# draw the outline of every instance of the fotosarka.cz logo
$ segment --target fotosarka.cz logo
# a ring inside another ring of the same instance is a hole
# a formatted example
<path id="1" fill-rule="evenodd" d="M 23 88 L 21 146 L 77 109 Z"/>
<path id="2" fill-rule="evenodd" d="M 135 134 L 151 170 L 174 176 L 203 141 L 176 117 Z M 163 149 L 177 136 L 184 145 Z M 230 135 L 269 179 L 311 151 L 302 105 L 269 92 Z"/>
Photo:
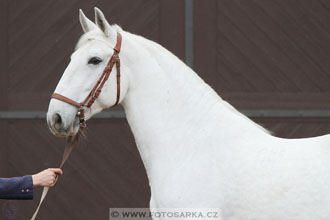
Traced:
<path id="1" fill-rule="evenodd" d="M 189 219 L 198 220 L 221 220 L 221 210 L 218 208 L 159 208 L 155 209 L 143 208 L 110 208 L 109 217 L 110 220 L 146 220 L 157 219 L 180 220 Z"/>

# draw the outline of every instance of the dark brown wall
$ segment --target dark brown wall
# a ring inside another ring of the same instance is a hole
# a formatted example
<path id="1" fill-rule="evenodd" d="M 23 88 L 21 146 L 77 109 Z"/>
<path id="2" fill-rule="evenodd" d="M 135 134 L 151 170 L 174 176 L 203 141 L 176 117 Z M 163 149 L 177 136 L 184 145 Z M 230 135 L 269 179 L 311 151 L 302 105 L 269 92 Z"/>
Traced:
<path id="1" fill-rule="evenodd" d="M 195 1 L 194 21 L 195 39 L 195 70 L 225 98 L 240 109 L 329 109 L 330 81 L 330 28 L 329 1 L 325 0 L 230 0 L 209 0 L 205 1 Z"/>
<path id="2" fill-rule="evenodd" d="M 326 0 L 194 0 L 194 68 L 221 96 L 240 109 L 290 109 L 297 110 L 312 109 L 325 110 L 330 109 L 330 66 L 329 62 L 330 54 L 330 2 Z M 93 6 L 100 7 L 110 22 L 120 24 L 124 29 L 159 42 L 183 60 L 185 46 L 184 0 L 136 0 L 46 1 L 39 0 L 23 1 L 0 0 L 0 111 L 46 111 L 50 96 L 68 63 L 69 57 L 77 40 L 82 33 L 78 20 L 78 9 L 82 8 L 89 17 L 93 18 Z M 113 207 L 148 207 L 150 194 L 146 174 L 129 128 L 125 119 L 93 119 L 88 124 L 87 137 L 81 142 L 64 168 L 64 175 L 50 192 L 40 211 L 38 219 L 108 219 L 108 208 Z M 57 166 L 61 158 L 64 142 L 51 135 L 44 120 L 2 120 L 0 122 L 0 176 L 18 176 L 37 172 L 44 168 Z M 318 118 L 253 118 L 278 136 L 291 138 L 316 136 L 330 132 L 330 119 Z M 14 219 L 29 219 L 37 205 L 42 189 L 37 189 L 34 201 L 19 201 L 12 202 L 0 201 L 0 219 L 9 219 L 6 214 L 7 207 L 17 215 Z"/>

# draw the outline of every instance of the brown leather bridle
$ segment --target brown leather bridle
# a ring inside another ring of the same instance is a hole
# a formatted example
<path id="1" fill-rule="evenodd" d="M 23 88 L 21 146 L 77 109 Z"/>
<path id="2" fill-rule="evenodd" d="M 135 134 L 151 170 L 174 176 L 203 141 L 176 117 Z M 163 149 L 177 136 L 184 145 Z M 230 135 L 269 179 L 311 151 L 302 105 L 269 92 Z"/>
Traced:
<path id="1" fill-rule="evenodd" d="M 117 95 L 115 104 L 112 106 L 116 106 L 119 102 L 120 98 L 120 61 L 119 54 L 121 47 L 122 39 L 121 35 L 118 31 L 117 34 L 117 42 L 115 48 L 114 47 L 114 52 L 103 72 L 93 88 L 83 102 L 77 102 L 69 98 L 59 94 L 55 93 L 52 94 L 51 98 L 57 99 L 65 102 L 78 108 L 77 116 L 79 117 L 79 122 L 80 128 L 84 128 L 86 126 L 85 119 L 85 107 L 90 108 L 99 96 L 103 87 L 105 83 L 108 79 L 111 73 L 114 66 L 115 65 L 116 65 L 117 71 Z"/>

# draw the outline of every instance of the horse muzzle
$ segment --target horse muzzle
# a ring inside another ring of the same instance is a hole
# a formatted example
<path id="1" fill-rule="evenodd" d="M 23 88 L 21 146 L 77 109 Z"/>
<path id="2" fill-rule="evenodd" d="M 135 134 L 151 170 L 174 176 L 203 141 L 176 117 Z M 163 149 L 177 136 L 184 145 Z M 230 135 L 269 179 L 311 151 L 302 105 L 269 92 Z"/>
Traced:
<path id="1" fill-rule="evenodd" d="M 79 128 L 79 118 L 75 113 L 77 112 L 66 111 L 62 111 L 58 109 L 53 111 L 52 112 L 52 108 L 51 107 L 47 113 L 47 123 L 50 130 L 55 136 L 60 137 L 64 137 L 73 136 L 78 132 Z M 75 108 L 71 110 L 75 111 Z"/>

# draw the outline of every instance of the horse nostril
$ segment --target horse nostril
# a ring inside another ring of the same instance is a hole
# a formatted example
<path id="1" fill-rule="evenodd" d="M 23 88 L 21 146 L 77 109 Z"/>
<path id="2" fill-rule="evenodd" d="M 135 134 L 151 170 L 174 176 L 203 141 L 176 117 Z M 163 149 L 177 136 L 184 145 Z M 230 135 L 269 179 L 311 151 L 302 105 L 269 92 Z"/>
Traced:
<path id="1" fill-rule="evenodd" d="M 54 123 L 55 121 L 54 125 L 57 130 L 61 129 L 62 127 L 63 129 L 63 122 L 61 117 L 60 114 L 56 113 L 54 116 Z"/>

